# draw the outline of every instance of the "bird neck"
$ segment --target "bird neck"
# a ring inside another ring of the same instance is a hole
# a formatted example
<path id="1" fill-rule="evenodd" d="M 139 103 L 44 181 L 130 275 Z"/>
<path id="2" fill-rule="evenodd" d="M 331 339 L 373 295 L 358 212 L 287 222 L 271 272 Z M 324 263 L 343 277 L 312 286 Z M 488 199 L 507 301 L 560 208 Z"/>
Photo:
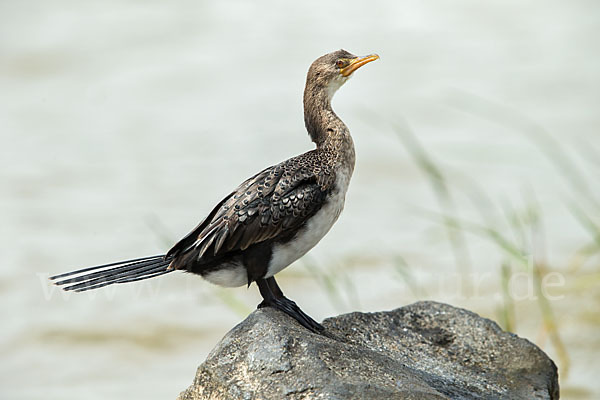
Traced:
<path id="1" fill-rule="evenodd" d="M 331 107 L 331 99 L 336 88 L 325 87 L 307 82 L 304 94 L 304 119 L 306 128 L 312 140 L 317 146 L 317 148 L 336 148 L 341 150 L 344 147 L 353 147 L 352 139 L 348 128 L 336 114 Z"/>

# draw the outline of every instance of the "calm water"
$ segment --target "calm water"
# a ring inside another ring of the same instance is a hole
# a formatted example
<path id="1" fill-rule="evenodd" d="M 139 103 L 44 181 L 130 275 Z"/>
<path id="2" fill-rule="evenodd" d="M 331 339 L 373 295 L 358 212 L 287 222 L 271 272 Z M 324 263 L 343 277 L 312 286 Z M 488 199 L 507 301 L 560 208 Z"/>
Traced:
<path id="1" fill-rule="evenodd" d="M 600 102 L 600 60 L 597 49 L 600 20 L 599 4 L 589 1 L 472 1 L 346 2 L 339 4 L 265 2 L 260 8 L 247 2 L 143 1 L 89 3 L 66 1 L 0 2 L 0 134 L 3 142 L 0 195 L 2 268 L 0 274 L 2 333 L 0 337 L 0 398 L 17 399 L 173 398 L 192 382 L 195 369 L 218 340 L 260 302 L 256 288 L 220 290 L 194 276 L 172 275 L 159 280 L 79 295 L 65 295 L 47 284 L 46 276 L 86 265 L 161 253 L 196 224 L 224 194 L 259 169 L 312 147 L 303 127 L 301 97 L 307 66 L 318 56 L 341 47 L 357 54 L 379 53 L 381 60 L 364 68 L 338 93 L 333 106 L 354 134 L 358 161 L 342 219 L 307 259 L 281 273 L 280 284 L 316 320 L 357 309 L 368 311 L 391 309 L 423 298 L 446 301 L 494 318 L 501 303 L 500 265 L 506 258 L 496 246 L 476 235 L 464 235 L 468 251 L 456 261 L 443 228 L 429 212 L 440 213 L 438 198 L 395 132 L 407 123 L 450 180 L 455 214 L 466 220 L 481 221 L 480 211 L 464 188 L 478 187 L 501 209 L 522 209 L 533 197 L 543 212 L 545 258 L 561 274 L 549 295 L 561 336 L 571 360 L 571 373 L 561 383 L 564 398 L 600 397 L 595 381 L 599 371 L 598 257 L 568 276 L 574 253 L 591 238 L 566 207 L 583 195 L 598 199 Z M 582 173 L 583 193 L 576 193 L 526 130 L 529 122 L 542 126 L 573 159 Z M 537 303 L 527 295 L 527 285 L 518 290 L 516 331 L 558 357 L 541 325 Z M 408 265 L 399 274 L 399 256 Z M 464 288 L 464 276 L 472 283 L 469 292 Z"/>

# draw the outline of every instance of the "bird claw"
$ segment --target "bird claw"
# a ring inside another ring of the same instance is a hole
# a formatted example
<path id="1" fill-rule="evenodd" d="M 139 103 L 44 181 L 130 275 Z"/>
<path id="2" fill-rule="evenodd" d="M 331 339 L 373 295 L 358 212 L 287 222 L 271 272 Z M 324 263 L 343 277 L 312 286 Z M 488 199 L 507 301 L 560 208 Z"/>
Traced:
<path id="1" fill-rule="evenodd" d="M 279 298 L 274 298 L 269 301 L 265 300 L 259 304 L 257 308 L 272 307 L 277 309 L 285 313 L 293 318 L 303 326 L 313 332 L 318 334 L 324 331 L 325 328 L 305 313 L 297 306 L 295 302 L 285 297 L 281 297 Z"/>

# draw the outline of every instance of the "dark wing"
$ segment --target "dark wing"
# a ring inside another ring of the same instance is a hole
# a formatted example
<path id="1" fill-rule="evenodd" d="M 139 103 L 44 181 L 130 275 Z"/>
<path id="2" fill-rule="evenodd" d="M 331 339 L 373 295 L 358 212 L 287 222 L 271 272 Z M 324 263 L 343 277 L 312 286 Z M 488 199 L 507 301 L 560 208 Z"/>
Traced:
<path id="1" fill-rule="evenodd" d="M 241 184 L 237 189 L 218 204 L 204 221 L 170 250 L 166 257 L 174 257 L 172 268 L 184 268 L 189 260 L 211 259 L 231 252 L 242 251 L 255 244 L 282 237 L 302 225 L 321 208 L 328 192 L 335 180 L 335 174 L 326 164 L 320 162 L 319 155 L 315 150 L 266 169 Z"/>

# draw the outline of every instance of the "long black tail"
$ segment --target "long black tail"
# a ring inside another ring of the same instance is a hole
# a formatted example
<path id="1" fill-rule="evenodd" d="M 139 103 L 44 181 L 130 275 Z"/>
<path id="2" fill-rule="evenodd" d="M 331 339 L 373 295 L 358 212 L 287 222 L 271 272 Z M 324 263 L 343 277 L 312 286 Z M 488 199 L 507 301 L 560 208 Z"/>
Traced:
<path id="1" fill-rule="evenodd" d="M 174 269 L 167 269 L 171 259 L 165 260 L 165 255 L 158 255 L 156 256 L 146 257 L 86 268 L 50 277 L 56 285 L 68 285 L 63 287 L 64 290 L 80 292 L 98 288 L 117 283 L 124 283 L 147 279 L 169 273 Z"/>

